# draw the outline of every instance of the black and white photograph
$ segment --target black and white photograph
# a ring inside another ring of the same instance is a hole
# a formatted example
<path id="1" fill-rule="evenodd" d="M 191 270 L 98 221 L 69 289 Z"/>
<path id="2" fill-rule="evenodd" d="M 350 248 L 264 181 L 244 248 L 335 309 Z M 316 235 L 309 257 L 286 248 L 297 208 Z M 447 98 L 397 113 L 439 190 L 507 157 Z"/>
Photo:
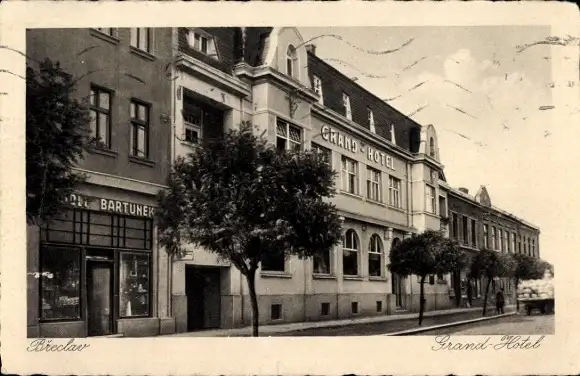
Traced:
<path id="1" fill-rule="evenodd" d="M 389 348 L 412 337 L 425 340 L 424 350 L 432 353 L 510 349 L 526 350 L 527 359 L 537 358 L 532 352 L 567 332 L 555 324 L 564 312 L 567 283 L 579 284 L 565 275 L 564 254 L 573 250 L 569 215 L 578 198 L 566 199 L 574 182 L 574 153 L 563 149 L 578 123 L 578 35 L 555 33 L 551 24 L 412 24 L 286 26 L 177 24 L 171 26 L 114 24 L 92 20 L 89 27 L 27 27 L 21 32 L 25 47 L 0 43 L 2 55 L 25 63 L 20 72 L 0 67 L 2 81 L 22 84 L 22 185 L 23 248 L 18 250 L 26 268 L 25 317 L 27 351 L 35 354 L 53 351 L 90 353 L 92 340 L 121 347 L 151 339 L 161 353 L 165 344 L 201 344 L 204 338 L 226 341 L 259 337 L 263 341 L 339 338 L 389 342 Z M 6 130 L 2 136 L 2 149 L 11 141 Z M 3 159 L 2 173 L 15 166 Z M 11 93 L 2 89 L 2 108 Z"/>

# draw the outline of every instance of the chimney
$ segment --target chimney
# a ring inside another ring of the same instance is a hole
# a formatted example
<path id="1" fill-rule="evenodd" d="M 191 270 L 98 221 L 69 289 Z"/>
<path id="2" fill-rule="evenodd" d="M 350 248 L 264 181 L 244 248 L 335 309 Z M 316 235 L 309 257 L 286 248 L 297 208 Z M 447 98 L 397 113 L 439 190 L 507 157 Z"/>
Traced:
<path id="1" fill-rule="evenodd" d="M 465 194 L 469 194 L 469 190 L 466 188 L 465 188 L 461 187 L 463 188 L 458 188 L 459 191 Z"/>
<path id="2" fill-rule="evenodd" d="M 306 47 L 306 50 L 314 55 L 316 55 L 316 45 L 312 44 L 308 44 L 304 47 Z"/>

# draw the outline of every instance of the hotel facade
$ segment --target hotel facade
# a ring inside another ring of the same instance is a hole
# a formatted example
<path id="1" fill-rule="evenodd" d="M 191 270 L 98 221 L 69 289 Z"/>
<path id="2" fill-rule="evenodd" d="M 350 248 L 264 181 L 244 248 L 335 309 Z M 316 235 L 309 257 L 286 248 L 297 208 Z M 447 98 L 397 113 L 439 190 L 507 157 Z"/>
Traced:
<path id="1" fill-rule="evenodd" d="M 83 169 L 98 172 L 90 188 L 79 188 L 79 194 L 97 197 L 90 205 L 71 200 L 91 216 L 102 212 L 118 217 L 128 210 L 131 218 L 139 218 L 136 204 L 148 205 L 139 212 L 146 220 L 144 234 L 152 234 L 142 249 L 130 251 L 118 246 L 118 219 L 111 219 L 112 249 L 93 251 L 89 244 L 72 242 L 80 254 L 78 271 L 71 278 L 80 284 L 74 296 L 79 298 L 76 320 L 52 322 L 36 308 L 48 293 L 39 280 L 29 277 L 29 335 L 46 336 L 103 335 L 90 330 L 90 320 L 103 322 L 103 313 L 96 313 L 91 283 L 104 276 L 91 265 L 109 252 L 111 290 L 102 296 L 108 297 L 113 323 L 107 333 L 131 336 L 244 326 L 251 324 L 251 306 L 246 280 L 233 265 L 219 260 L 208 251 L 188 245 L 183 258 L 168 257 L 155 239 L 154 194 L 163 187 L 172 160 L 193 150 L 205 140 L 250 121 L 275 147 L 288 150 L 315 149 L 324 154 L 338 174 L 333 201 L 342 217 L 344 233 L 342 242 L 326 255 L 310 260 L 268 258 L 262 261 L 256 283 L 261 324 L 322 320 L 416 312 L 419 306 L 419 285 L 417 276 L 401 277 L 387 271 L 390 248 L 412 234 L 429 229 L 443 230 L 447 235 L 463 240 L 457 227 L 467 218 L 476 220 L 478 243 L 464 245 L 475 251 L 483 246 L 483 230 L 496 228 L 528 238 L 537 253 L 539 229 L 490 205 L 487 191 L 475 198 L 451 187 L 446 181 L 434 126 L 416 123 L 320 59 L 314 45 L 305 43 L 297 28 L 198 28 L 142 29 L 159 50 L 144 59 L 140 54 L 132 75 L 140 76 L 152 67 L 149 89 L 151 97 L 141 98 L 159 113 L 149 116 L 151 132 L 148 137 L 153 164 L 120 170 L 120 166 L 136 164 L 128 150 L 118 150 L 118 161 L 99 154 L 99 164 Z M 425 286 L 427 311 L 454 307 L 453 286 L 465 276 L 430 276 Z M 97 35 L 98 43 L 105 43 L 111 56 L 136 55 L 129 29 L 112 29 L 116 44 L 97 30 L 83 30 L 85 37 Z M 42 266 L 46 231 L 29 230 L 29 273 L 45 270 Z M 149 277 L 129 287 L 130 312 L 146 312 L 142 317 L 127 317 L 126 276 L 142 275 L 141 268 Z M 137 296 L 147 284 L 149 309 L 144 311 Z M 122 94 L 128 103 L 118 105 L 119 115 L 128 111 L 131 94 Z M 117 127 L 126 130 L 131 120 L 128 112 Z M 122 69 L 115 68 L 111 73 L 119 85 Z M 85 39 L 77 49 L 90 48 Z M 28 44 L 41 52 L 49 48 Z M 100 85 L 114 89 L 105 79 Z M 143 177 L 133 176 L 146 167 Z M 92 233 L 80 232 L 90 240 Z M 52 305 L 60 304 L 58 299 L 52 298 Z M 68 325 L 77 329 L 62 329 Z"/>

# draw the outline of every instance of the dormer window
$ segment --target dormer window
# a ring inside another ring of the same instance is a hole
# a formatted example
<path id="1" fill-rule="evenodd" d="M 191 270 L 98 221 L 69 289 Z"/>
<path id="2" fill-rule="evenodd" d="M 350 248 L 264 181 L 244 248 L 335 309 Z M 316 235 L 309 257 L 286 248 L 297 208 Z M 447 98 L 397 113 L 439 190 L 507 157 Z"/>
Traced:
<path id="1" fill-rule="evenodd" d="M 350 98 L 347 93 L 343 93 L 343 105 L 345 109 L 345 117 L 350 120 L 352 120 L 352 114 L 351 109 Z"/>
<path id="2" fill-rule="evenodd" d="M 323 104 L 323 96 L 322 83 L 320 78 L 316 76 L 313 76 L 313 89 L 315 93 L 319 95 L 318 103 Z"/>
<path id="3" fill-rule="evenodd" d="M 430 138 L 429 149 L 429 156 L 433 158 L 435 158 L 435 145 L 434 138 L 432 137 Z"/>
<path id="4" fill-rule="evenodd" d="M 200 30 L 190 30 L 187 36 L 188 45 L 195 50 L 215 59 L 218 59 L 218 53 L 217 55 L 216 45 L 214 37 Z"/>
<path id="5" fill-rule="evenodd" d="M 371 109 L 367 107 L 368 119 L 370 131 L 373 133 L 376 133 L 376 131 L 374 119 L 374 115 Z"/>
<path id="6" fill-rule="evenodd" d="M 287 49 L 286 60 L 286 71 L 287 75 L 294 78 L 298 78 L 298 72 L 297 61 L 298 63 L 297 53 L 295 48 L 293 45 L 289 45 Z"/>
<path id="7" fill-rule="evenodd" d="M 395 125 L 391 124 L 390 133 L 391 138 L 391 142 L 396 145 L 395 131 L 394 126 Z"/>

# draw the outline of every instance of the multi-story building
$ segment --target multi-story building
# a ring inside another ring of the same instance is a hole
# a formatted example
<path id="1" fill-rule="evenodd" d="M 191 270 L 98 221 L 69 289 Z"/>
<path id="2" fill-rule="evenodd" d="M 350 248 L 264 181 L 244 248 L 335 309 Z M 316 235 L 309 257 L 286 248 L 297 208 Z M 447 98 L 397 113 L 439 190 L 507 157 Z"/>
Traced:
<path id="1" fill-rule="evenodd" d="M 171 60 L 171 29 L 127 29 L 101 28 L 97 29 L 40 29 L 28 30 L 26 39 L 29 64 L 48 58 L 60 62 L 64 70 L 78 80 L 75 96 L 89 102 L 91 118 L 90 128 L 96 141 L 76 170 L 86 175 L 87 179 L 68 200 L 69 207 L 50 223 L 28 227 L 28 313 L 27 325 L 29 337 L 78 337 L 115 334 L 134 335 L 154 335 L 174 330 L 174 322 L 168 315 L 168 259 L 156 246 L 156 226 L 153 218 L 156 194 L 164 187 L 170 166 L 171 108 L 171 81 L 163 71 Z"/>
<path id="2" fill-rule="evenodd" d="M 449 235 L 452 239 L 456 239 L 462 247 L 468 252 L 474 253 L 481 249 L 489 249 L 507 253 L 522 253 L 539 258 L 539 237 L 540 231 L 538 227 L 492 205 L 489 193 L 483 185 L 474 196 L 470 195 L 468 190 L 464 188 L 454 189 L 446 185 L 443 188 L 448 190 L 449 218 Z M 457 283 L 460 283 L 463 297 L 467 297 L 468 292 L 472 292 L 472 297 L 476 299 L 484 295 L 485 280 L 474 281 L 470 287 L 467 280 L 467 271 L 457 273 L 451 280 L 452 287 Z M 513 299 L 515 292 L 513 284 L 507 279 L 498 279 L 497 282 L 492 280 L 491 291 L 495 292 L 498 288 L 503 288 L 509 298 Z M 456 292 L 452 288 L 452 294 Z"/>

